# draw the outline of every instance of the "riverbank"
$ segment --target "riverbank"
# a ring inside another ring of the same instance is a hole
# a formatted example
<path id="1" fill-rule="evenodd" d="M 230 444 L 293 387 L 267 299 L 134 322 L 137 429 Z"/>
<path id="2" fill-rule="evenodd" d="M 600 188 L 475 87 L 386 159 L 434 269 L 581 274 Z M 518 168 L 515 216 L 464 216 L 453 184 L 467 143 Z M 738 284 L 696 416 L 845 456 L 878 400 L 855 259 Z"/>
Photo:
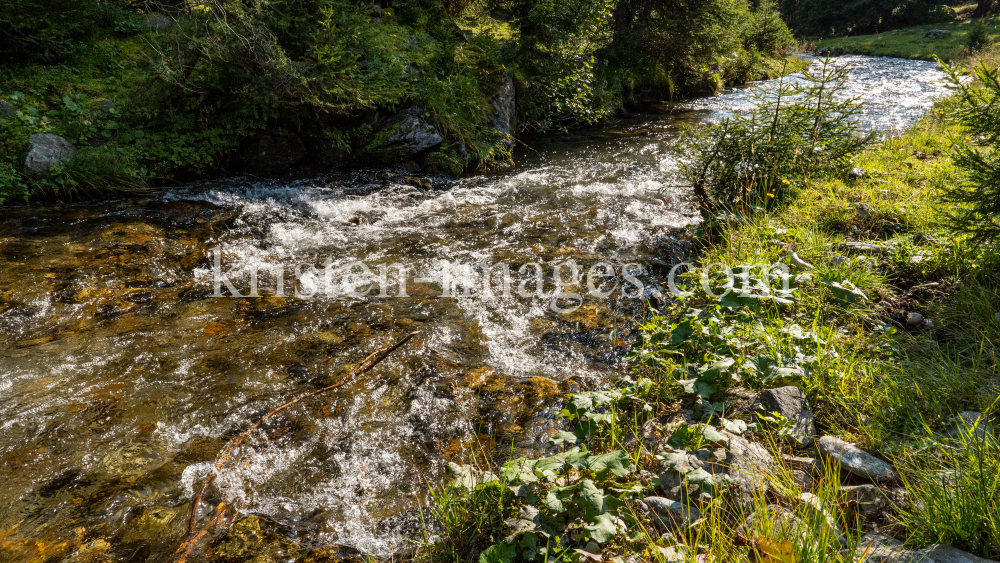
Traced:
<path id="1" fill-rule="evenodd" d="M 951 118 L 954 102 L 946 99 L 911 131 L 866 150 L 855 159 L 852 176 L 818 180 L 799 186 L 801 196 L 784 209 L 748 220 L 722 224 L 710 237 L 703 233 L 693 260 L 697 269 L 783 263 L 789 270 L 792 294 L 713 297 L 692 276 L 688 296 L 670 300 L 645 326 L 633 357 L 636 372 L 609 392 L 573 394 L 559 415 L 568 427 L 552 436 L 549 458 L 510 461 L 501 468 L 455 465 L 456 483 L 437 491 L 435 513 L 444 530 L 417 551 L 417 560 L 503 562 L 557 558 L 568 561 L 796 561 L 895 560 L 981 561 L 963 550 L 991 560 L 1000 558 L 1000 449 L 995 431 L 1000 388 L 996 359 L 1000 332 L 996 249 L 973 245 L 947 225 L 948 205 L 941 202 L 942 189 L 961 180 L 951 161 L 951 135 L 962 134 Z"/>
<path id="2" fill-rule="evenodd" d="M 943 60 L 955 62 L 969 58 L 973 34 L 978 33 L 981 41 L 990 44 L 1000 41 L 1000 19 L 993 17 L 913 26 L 872 35 L 863 35 L 822 39 L 817 43 L 816 50 L 828 49 L 833 55 L 852 54 L 901 58 L 932 61 L 939 57 Z"/>
<path id="3" fill-rule="evenodd" d="M 246 6 L 210 0 L 193 7 L 155 2 L 133 3 L 112 0 L 83 4 L 60 0 L 44 7 L 3 6 L 12 17 L 0 20 L 0 36 L 9 38 L 0 50 L 0 204 L 18 204 L 43 199 L 64 201 L 112 191 L 135 192 L 150 186 L 174 186 L 197 179 L 247 173 L 261 178 L 308 177 L 339 168 L 388 166 L 441 177 L 505 167 L 512 161 L 516 137 L 527 132 L 557 132 L 598 123 L 621 111 L 687 95 L 719 92 L 725 86 L 768 78 L 802 63 L 783 64 L 796 42 L 776 11 L 733 2 L 695 2 L 662 18 L 622 2 L 519 3 L 501 7 L 483 2 L 448 2 L 390 8 L 341 0 L 277 1 Z M 702 25 L 707 17 L 720 22 L 716 27 Z M 630 23 L 615 27 L 613 16 Z"/>

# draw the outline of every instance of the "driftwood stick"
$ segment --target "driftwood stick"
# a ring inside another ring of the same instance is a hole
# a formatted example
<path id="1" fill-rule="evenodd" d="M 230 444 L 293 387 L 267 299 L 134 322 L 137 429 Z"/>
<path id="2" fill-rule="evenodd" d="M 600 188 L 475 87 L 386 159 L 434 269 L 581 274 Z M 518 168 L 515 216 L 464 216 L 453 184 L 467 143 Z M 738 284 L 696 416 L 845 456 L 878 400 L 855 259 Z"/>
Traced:
<path id="1" fill-rule="evenodd" d="M 396 350 L 404 345 L 420 333 L 416 331 L 408 334 L 402 339 L 393 345 L 374 352 L 361 361 L 351 372 L 335 384 L 300 396 L 270 411 L 238 436 L 226 444 L 219 454 L 215 465 L 217 470 L 222 468 L 223 464 L 229 459 L 233 449 L 241 443 L 256 429 L 267 420 L 278 413 L 308 398 L 324 393 L 342 386 L 349 382 L 356 377 L 371 370 Z M 199 512 L 203 497 L 209 485 L 217 477 L 217 472 L 211 472 L 205 479 L 199 492 L 195 497 L 189 520 L 187 537 L 177 552 L 179 556 L 174 560 L 179 563 L 184 561 L 197 542 L 207 532 L 207 528 L 195 532 Z M 219 519 L 217 515 L 212 519 L 213 523 Z"/>
<path id="2" fill-rule="evenodd" d="M 188 536 L 190 537 L 194 533 L 196 526 L 201 503 L 205 493 L 210 483 L 214 480 L 216 473 L 213 472 L 209 474 L 203 483 L 201 488 L 194 499 L 192 510 L 189 520 L 188 529 Z"/>

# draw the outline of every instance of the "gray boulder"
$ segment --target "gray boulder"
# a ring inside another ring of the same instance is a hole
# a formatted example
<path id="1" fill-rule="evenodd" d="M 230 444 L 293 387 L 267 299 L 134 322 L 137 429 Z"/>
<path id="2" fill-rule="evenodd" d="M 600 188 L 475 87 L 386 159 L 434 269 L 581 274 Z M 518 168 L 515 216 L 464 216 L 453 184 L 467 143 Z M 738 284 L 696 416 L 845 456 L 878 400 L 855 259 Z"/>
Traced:
<path id="1" fill-rule="evenodd" d="M 880 483 L 890 483 L 898 480 L 899 476 L 892 465 L 861 450 L 852 444 L 831 436 L 825 436 L 816 441 L 817 448 L 823 455 L 838 463 L 841 469 L 854 475 L 866 478 L 872 481 Z"/>
<path id="2" fill-rule="evenodd" d="M 98 104 L 97 110 L 97 114 L 100 119 L 108 119 L 113 115 L 113 111 L 117 109 L 117 105 L 111 100 L 107 99 L 102 99 Z"/>
<path id="3" fill-rule="evenodd" d="M 982 413 L 971 411 L 964 411 L 959 413 L 953 428 L 949 431 L 948 436 L 957 438 L 963 435 L 972 442 L 986 442 L 995 446 L 1000 444 L 994 434 L 993 428 L 986 420 Z"/>
<path id="4" fill-rule="evenodd" d="M 935 29 L 927 32 L 926 37 L 934 39 L 949 35 L 952 33 L 948 30 L 939 29 Z"/>
<path id="5" fill-rule="evenodd" d="M 775 539 L 786 540 L 799 536 L 804 524 L 796 515 L 789 510 L 779 505 L 767 505 L 766 510 L 753 512 L 736 530 L 737 534 L 744 537 L 762 536 Z"/>
<path id="6" fill-rule="evenodd" d="M 765 415 L 777 412 L 789 420 L 794 422 L 791 432 L 791 437 L 800 445 L 805 445 L 811 442 L 816 433 L 814 417 L 803 392 L 795 386 L 788 386 L 779 388 L 764 390 L 757 397 L 754 403 L 754 410 Z"/>
<path id="7" fill-rule="evenodd" d="M 933 545 L 915 552 L 924 558 L 923 561 L 932 561 L 936 563 L 998 563 L 994 560 L 989 560 L 955 548 L 950 546 L 938 544 Z"/>
<path id="8" fill-rule="evenodd" d="M 387 144 L 405 149 L 413 154 L 418 154 L 439 145 L 443 142 L 443 137 L 436 127 L 426 122 L 421 115 L 423 111 L 419 108 L 411 108 L 403 113 L 392 134 L 387 140 Z"/>
<path id="9" fill-rule="evenodd" d="M 31 178 L 41 178 L 47 176 L 51 171 L 52 167 L 69 164 L 76 156 L 77 149 L 65 139 L 57 135 L 51 134 L 33 134 L 29 139 L 29 151 L 24 164 L 24 174 Z"/>
<path id="10" fill-rule="evenodd" d="M 696 508 L 680 502 L 661 497 L 650 496 L 645 498 L 643 502 L 647 505 L 660 524 L 667 528 L 671 528 L 681 526 L 686 524 L 701 517 L 700 511 Z"/>
<path id="11" fill-rule="evenodd" d="M 728 437 L 726 464 L 729 468 L 728 479 L 735 487 L 736 498 L 747 507 L 753 507 L 754 497 L 769 490 L 769 483 L 777 472 L 776 463 L 767 448 L 758 443 L 752 442 L 743 437 L 724 432 L 724 436 Z"/>
<path id="12" fill-rule="evenodd" d="M 6 100 L 0 99 L 0 119 L 13 119 L 17 116 L 17 111 L 15 107 Z"/>
<path id="13" fill-rule="evenodd" d="M 876 517 L 884 511 L 888 506 L 888 501 L 886 497 L 878 487 L 868 484 L 857 486 L 845 486 L 840 488 L 840 491 L 848 505 L 847 513 L 851 515 L 859 517 L 866 520 Z"/>
<path id="14" fill-rule="evenodd" d="M 894 539 L 882 536 L 872 535 L 865 535 L 858 544 L 858 562 L 863 563 L 997 563 L 946 545 L 935 544 L 920 550 L 909 550 L 900 542 Z"/>
<path id="15" fill-rule="evenodd" d="M 513 137 L 515 113 L 515 89 L 511 78 L 506 70 L 502 78 L 502 83 L 494 102 L 495 112 L 492 121 L 493 128 L 498 132 L 503 135 L 503 143 L 508 151 L 513 150 L 514 144 L 514 137 Z"/>
<path id="16" fill-rule="evenodd" d="M 240 155 L 246 169 L 252 173 L 262 176 L 272 176 L 286 171 L 307 158 L 308 152 L 301 138 L 294 136 L 281 136 L 259 135 L 250 139 L 244 144 Z"/>

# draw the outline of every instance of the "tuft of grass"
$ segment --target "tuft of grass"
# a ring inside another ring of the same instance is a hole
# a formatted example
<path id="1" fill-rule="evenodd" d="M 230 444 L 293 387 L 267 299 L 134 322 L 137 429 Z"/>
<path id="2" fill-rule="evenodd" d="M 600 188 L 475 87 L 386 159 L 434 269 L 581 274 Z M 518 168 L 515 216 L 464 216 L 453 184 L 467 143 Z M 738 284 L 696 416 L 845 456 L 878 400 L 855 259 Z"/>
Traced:
<path id="1" fill-rule="evenodd" d="M 944 447 L 937 441 L 932 441 L 928 449 L 908 453 L 904 466 L 903 479 L 909 496 L 908 506 L 899 512 L 897 519 L 909 532 L 911 542 L 918 544 L 943 543 L 993 559 L 1000 557 L 1000 444 L 993 438 L 977 437 L 971 432 L 961 432 L 955 442 Z"/>

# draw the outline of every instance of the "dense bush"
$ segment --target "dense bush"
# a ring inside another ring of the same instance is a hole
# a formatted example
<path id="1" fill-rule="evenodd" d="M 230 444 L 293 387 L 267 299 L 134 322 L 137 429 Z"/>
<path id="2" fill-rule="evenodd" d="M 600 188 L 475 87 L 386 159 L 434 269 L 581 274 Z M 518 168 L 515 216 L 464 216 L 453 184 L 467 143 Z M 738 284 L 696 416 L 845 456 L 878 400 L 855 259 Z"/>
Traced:
<path id="1" fill-rule="evenodd" d="M 871 136 L 861 135 L 855 117 L 861 111 L 857 100 L 841 98 L 849 70 L 845 67 L 834 67 L 827 58 L 818 73 L 805 72 L 802 83 L 784 80 L 776 89 L 756 89 L 756 102 L 748 114 L 738 113 L 706 128 L 686 128 L 678 140 L 679 153 L 685 156 L 680 168 L 682 176 L 692 183 L 702 202 L 702 211 L 707 219 L 722 213 L 745 214 L 759 208 L 769 208 L 784 202 L 793 195 L 795 187 L 817 173 L 841 171 L 849 165 L 849 157 L 870 142 Z"/>
<path id="2" fill-rule="evenodd" d="M 795 41 L 771 0 L 762 0 L 754 5 L 738 0 L 663 0 L 652 2 L 622 0 L 617 4 L 614 14 L 614 38 L 606 53 L 611 73 L 616 76 L 626 94 L 636 92 L 641 100 L 645 91 L 651 92 L 654 100 L 680 92 L 701 91 L 715 92 L 726 83 L 742 82 L 766 76 L 765 63 L 782 58 L 784 53 L 794 48 Z"/>
<path id="3" fill-rule="evenodd" d="M 142 28 L 142 20 L 134 11 L 114 0 L 91 1 L 63 0 L 0 0 L 0 60 L 10 63 L 43 62 L 50 63 L 62 61 L 86 48 L 86 42 L 97 29 L 108 29 L 118 33 L 130 33 Z"/>

